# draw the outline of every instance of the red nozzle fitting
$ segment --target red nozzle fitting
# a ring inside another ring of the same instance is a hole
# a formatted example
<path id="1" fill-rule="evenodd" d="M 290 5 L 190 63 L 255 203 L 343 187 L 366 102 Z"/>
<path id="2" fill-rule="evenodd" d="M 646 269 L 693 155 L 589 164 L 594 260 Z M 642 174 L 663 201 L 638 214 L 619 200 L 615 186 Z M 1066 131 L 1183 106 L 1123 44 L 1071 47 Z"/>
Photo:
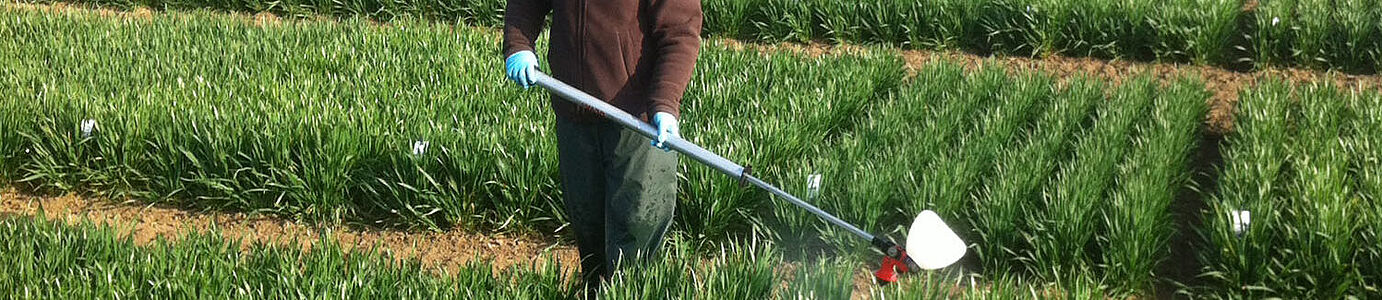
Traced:
<path id="1" fill-rule="evenodd" d="M 912 271 L 906 262 L 909 259 L 904 249 L 900 246 L 895 245 L 887 250 L 887 254 L 883 259 L 880 268 L 874 274 L 880 284 L 884 285 L 898 281 L 900 273 L 907 273 Z"/>

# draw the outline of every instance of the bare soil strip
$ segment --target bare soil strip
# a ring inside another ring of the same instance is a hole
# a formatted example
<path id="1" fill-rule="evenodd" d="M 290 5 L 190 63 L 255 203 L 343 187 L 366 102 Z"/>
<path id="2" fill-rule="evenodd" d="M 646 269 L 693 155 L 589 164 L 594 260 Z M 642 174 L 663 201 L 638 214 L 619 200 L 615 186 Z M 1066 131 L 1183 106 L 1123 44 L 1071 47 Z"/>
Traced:
<path id="1" fill-rule="evenodd" d="M 0 215 L 42 215 L 51 220 L 61 220 L 73 225 L 88 220 L 97 224 L 107 224 L 123 235 L 129 236 L 137 245 L 145 245 L 157 239 L 177 240 L 190 233 L 217 230 L 227 239 L 239 240 L 244 248 L 253 243 L 263 243 L 285 246 L 297 245 L 308 251 L 319 241 L 320 233 L 330 234 L 347 251 L 377 249 L 399 259 L 416 258 L 429 268 L 451 272 L 477 259 L 492 261 L 495 269 L 500 270 L 521 264 L 540 263 L 551 257 L 568 270 L 577 269 L 578 254 L 573 246 L 552 238 L 535 235 L 518 235 L 501 233 L 487 234 L 455 230 L 443 232 L 414 232 L 367 228 L 351 228 L 307 226 L 278 218 L 255 216 L 236 213 L 194 212 L 158 205 L 141 206 L 133 202 L 120 203 L 71 195 L 56 197 L 39 197 L 22 194 L 12 189 L 0 192 Z"/>

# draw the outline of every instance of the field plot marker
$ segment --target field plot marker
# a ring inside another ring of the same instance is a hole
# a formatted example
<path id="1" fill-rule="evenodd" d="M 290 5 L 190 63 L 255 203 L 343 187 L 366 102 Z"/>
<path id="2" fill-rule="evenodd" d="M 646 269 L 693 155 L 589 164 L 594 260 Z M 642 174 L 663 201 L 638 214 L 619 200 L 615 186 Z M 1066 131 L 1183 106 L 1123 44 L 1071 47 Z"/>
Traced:
<path id="1" fill-rule="evenodd" d="M 1244 210 L 1235 210 L 1230 212 L 1229 212 L 1232 223 L 1232 228 L 1235 234 L 1242 238 L 1249 228 L 1251 214 L 1250 211 Z"/>
<path id="2" fill-rule="evenodd" d="M 415 140 L 412 145 L 412 155 L 419 156 L 424 155 L 427 150 L 430 144 L 428 141 L 422 140 Z"/>
<path id="3" fill-rule="evenodd" d="M 807 201 L 812 201 L 819 196 L 820 191 L 822 182 L 822 174 L 810 174 L 807 179 L 807 186 L 806 197 Z"/>
<path id="4" fill-rule="evenodd" d="M 91 137 L 93 133 L 97 130 L 97 124 L 96 120 L 92 119 L 86 119 L 80 122 L 80 128 L 81 138 L 87 138 Z"/>

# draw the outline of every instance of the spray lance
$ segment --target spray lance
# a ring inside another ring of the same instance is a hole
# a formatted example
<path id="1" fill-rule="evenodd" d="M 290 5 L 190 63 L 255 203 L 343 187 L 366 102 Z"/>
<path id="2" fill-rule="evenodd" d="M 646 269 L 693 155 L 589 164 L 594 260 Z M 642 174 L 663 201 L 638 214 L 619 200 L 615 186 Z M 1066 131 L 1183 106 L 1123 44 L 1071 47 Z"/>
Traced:
<path id="1" fill-rule="evenodd" d="M 905 247 L 885 237 L 869 233 L 754 176 L 749 169 L 679 137 L 673 137 L 664 142 L 669 148 L 740 181 L 740 185 L 753 185 L 810 212 L 833 225 L 843 228 L 857 236 L 869 241 L 871 245 L 885 254 L 880 267 L 874 274 L 880 283 L 885 284 L 898 281 L 899 274 L 917 272 L 923 269 L 933 270 L 948 266 L 959 260 L 966 252 L 966 245 L 940 218 L 935 212 L 928 210 L 919 213 L 909 229 Z M 542 72 L 534 71 L 531 75 L 535 80 L 536 84 L 567 100 L 602 113 L 608 119 L 650 138 L 656 138 L 657 131 L 655 127 L 605 102 L 599 100 Z"/>

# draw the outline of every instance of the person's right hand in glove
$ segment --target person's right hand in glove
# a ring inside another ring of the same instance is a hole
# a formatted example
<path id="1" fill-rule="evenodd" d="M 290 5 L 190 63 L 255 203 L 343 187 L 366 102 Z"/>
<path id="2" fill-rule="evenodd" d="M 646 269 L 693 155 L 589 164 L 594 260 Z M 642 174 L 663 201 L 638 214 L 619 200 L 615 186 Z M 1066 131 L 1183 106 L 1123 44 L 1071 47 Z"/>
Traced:
<path id="1" fill-rule="evenodd" d="M 505 64 L 505 68 L 508 79 L 518 84 L 524 88 L 528 88 L 535 84 L 535 79 L 532 74 L 537 71 L 538 61 L 534 53 L 530 51 L 518 51 L 507 57 Z"/>
<path id="2" fill-rule="evenodd" d="M 651 142 L 652 146 L 667 151 L 671 150 L 670 146 L 666 144 L 666 141 L 674 137 L 679 137 L 679 128 L 677 119 L 672 114 L 665 112 L 658 112 L 654 114 L 651 122 L 657 129 L 657 135 Z"/>

